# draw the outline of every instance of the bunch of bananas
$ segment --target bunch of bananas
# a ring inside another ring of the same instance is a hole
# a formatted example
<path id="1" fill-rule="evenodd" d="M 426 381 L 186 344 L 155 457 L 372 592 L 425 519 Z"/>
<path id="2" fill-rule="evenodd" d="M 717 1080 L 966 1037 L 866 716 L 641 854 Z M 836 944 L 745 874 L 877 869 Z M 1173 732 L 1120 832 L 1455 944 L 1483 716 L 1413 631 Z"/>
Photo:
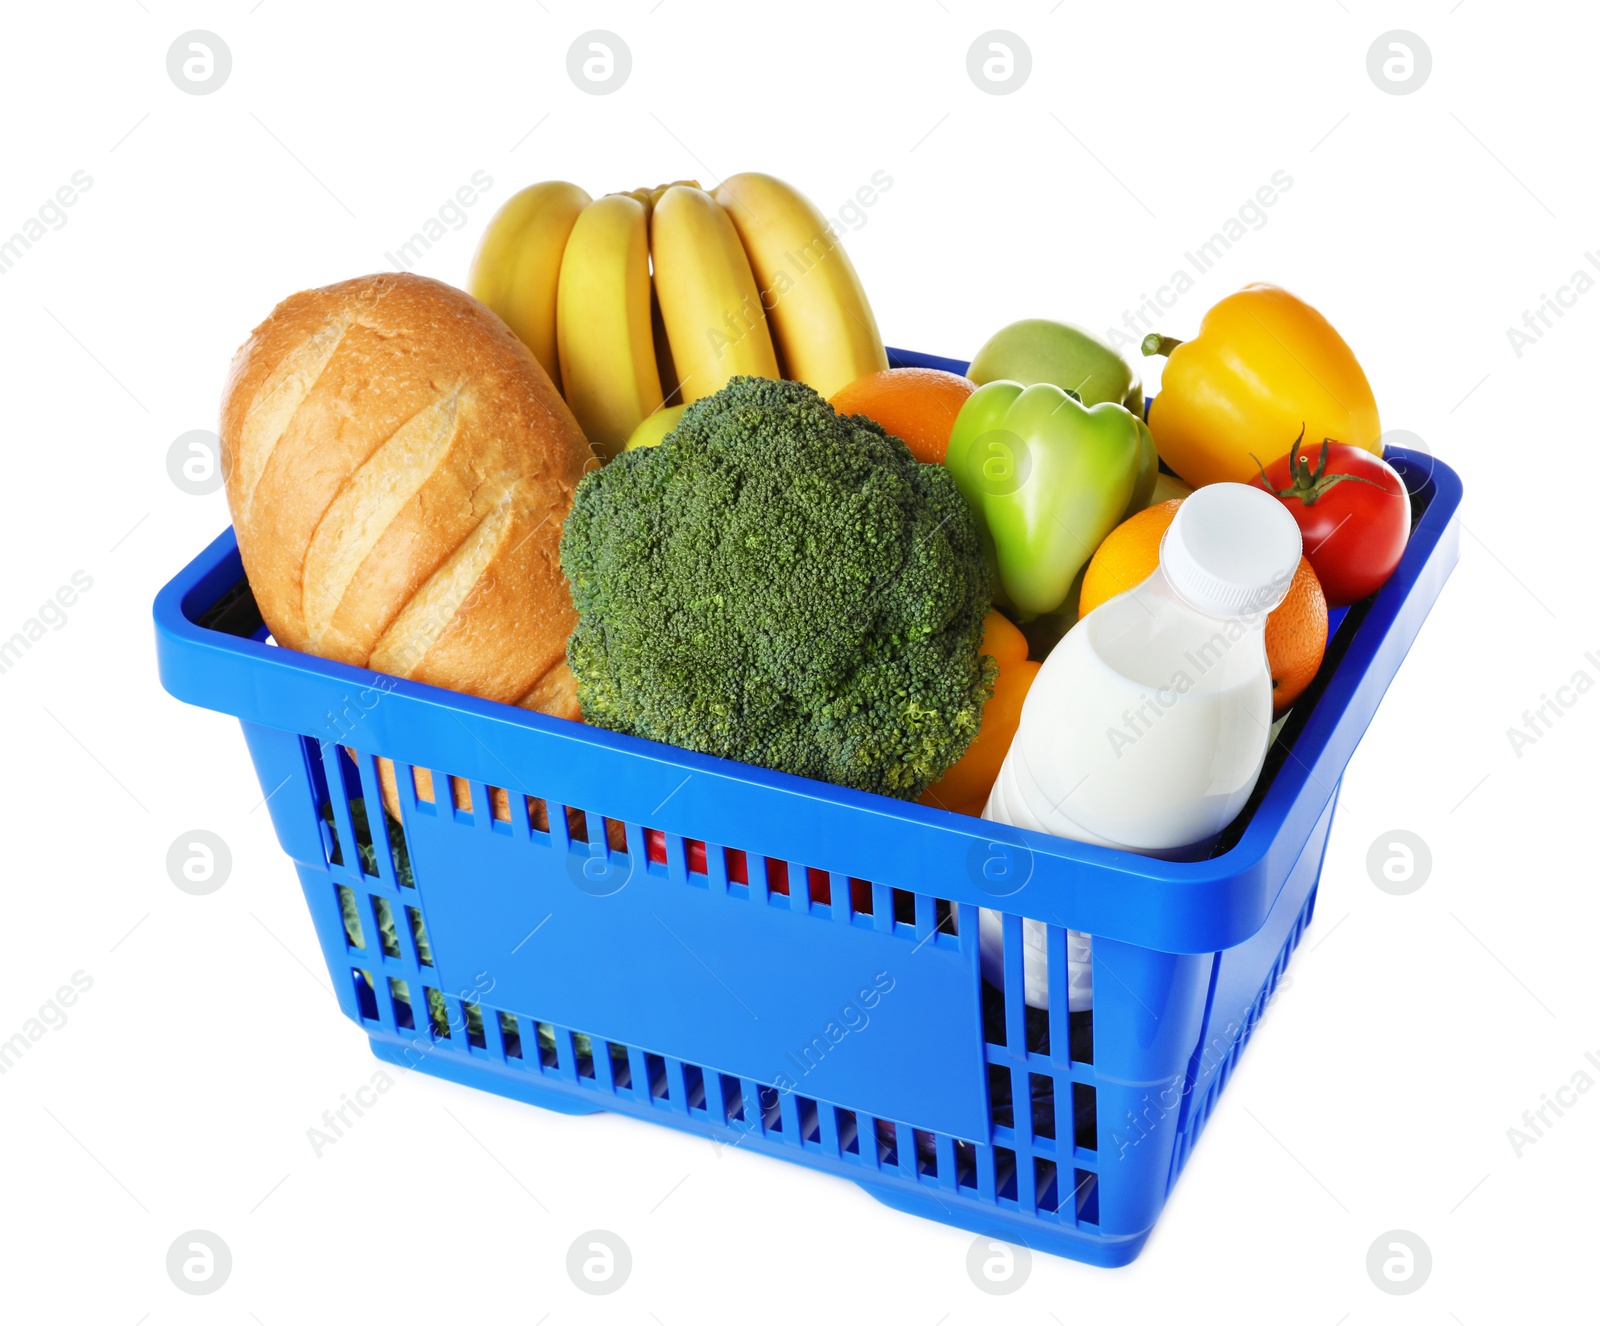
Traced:
<path id="1" fill-rule="evenodd" d="M 490 221 L 472 266 L 468 291 L 502 317 L 550 374 L 597 452 L 608 458 L 621 450 L 641 423 L 665 406 L 683 406 L 714 392 L 737 374 L 805 381 L 825 397 L 867 373 L 888 367 L 883 342 L 856 272 L 824 215 L 798 191 L 771 176 L 749 172 L 728 178 L 709 193 L 692 180 L 592 198 L 579 186 L 557 180 L 533 185 L 513 196 Z"/>

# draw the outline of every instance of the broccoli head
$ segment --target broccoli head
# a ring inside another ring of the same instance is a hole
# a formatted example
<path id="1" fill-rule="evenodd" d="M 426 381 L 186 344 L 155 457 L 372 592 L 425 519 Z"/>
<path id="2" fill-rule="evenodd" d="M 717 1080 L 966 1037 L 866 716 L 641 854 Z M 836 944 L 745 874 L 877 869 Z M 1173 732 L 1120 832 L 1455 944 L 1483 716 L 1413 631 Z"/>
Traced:
<path id="1" fill-rule="evenodd" d="M 918 462 L 903 443 L 863 416 L 842 417 L 810 387 L 797 382 L 741 377 L 691 405 L 660 446 L 624 452 L 578 484 L 560 547 L 579 621 L 567 648 L 585 721 L 613 730 L 856 788 L 914 800 L 962 754 L 978 730 L 996 666 L 979 648 L 991 587 L 976 519 L 945 468 Z"/>

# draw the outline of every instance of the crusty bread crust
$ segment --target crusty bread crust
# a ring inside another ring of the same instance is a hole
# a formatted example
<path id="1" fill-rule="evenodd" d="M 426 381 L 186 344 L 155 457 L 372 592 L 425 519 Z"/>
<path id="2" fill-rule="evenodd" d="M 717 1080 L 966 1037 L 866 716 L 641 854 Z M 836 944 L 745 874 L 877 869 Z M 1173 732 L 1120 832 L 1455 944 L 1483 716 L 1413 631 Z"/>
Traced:
<path id="1" fill-rule="evenodd" d="M 561 530 L 575 484 L 596 460 L 570 410 L 533 356 L 492 312 L 453 286 L 411 274 L 383 274 L 293 294 L 256 329 L 234 358 L 223 399 L 220 430 L 228 496 L 244 567 L 265 622 L 280 646 L 569 718 L 580 716 L 564 650 L 576 620 L 558 558 Z"/>

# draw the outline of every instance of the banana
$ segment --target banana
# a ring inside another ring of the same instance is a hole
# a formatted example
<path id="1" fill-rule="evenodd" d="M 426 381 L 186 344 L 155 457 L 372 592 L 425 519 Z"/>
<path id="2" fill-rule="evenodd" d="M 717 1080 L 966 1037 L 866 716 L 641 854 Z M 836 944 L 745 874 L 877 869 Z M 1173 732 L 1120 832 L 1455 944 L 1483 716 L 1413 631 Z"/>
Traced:
<path id="1" fill-rule="evenodd" d="M 672 358 L 671 349 L 661 312 L 659 296 L 652 288 L 652 321 L 655 347 L 664 400 L 670 405 L 684 405 L 679 396 L 680 380 Z M 651 209 L 667 189 L 681 184 L 697 189 L 701 187 L 698 180 L 680 179 L 645 189 L 633 191 L 634 195 L 647 202 Z"/>
<path id="2" fill-rule="evenodd" d="M 660 309 L 659 297 L 653 286 L 652 291 L 652 325 L 653 339 L 664 402 L 670 405 L 684 403 L 680 397 L 680 383 Z"/>
<path id="3" fill-rule="evenodd" d="M 468 278 L 468 292 L 500 316 L 536 357 L 559 390 L 562 382 L 557 349 L 557 285 L 565 247 L 578 216 L 591 202 L 590 196 L 578 186 L 561 181 L 548 181 L 524 188 L 507 201 L 492 218 L 480 242 Z"/>
<path id="4" fill-rule="evenodd" d="M 857 378 L 889 367 L 882 338 L 855 269 L 820 211 L 803 194 L 772 176 L 751 172 L 727 178 L 715 189 L 715 199 L 732 221 L 764 298 L 784 376 L 806 382 L 826 398 Z"/>
<path id="5" fill-rule="evenodd" d="M 708 192 L 680 183 L 662 191 L 652 211 L 650 244 L 656 292 L 681 392 L 678 402 L 688 404 L 719 389 L 735 374 L 778 378 L 778 365 L 756 281 L 734 225 Z"/>
<path id="6" fill-rule="evenodd" d="M 606 195 L 585 207 L 572 228 L 561 263 L 556 308 L 556 336 L 565 398 L 592 446 L 605 459 L 620 452 L 641 420 L 661 406 L 663 398 L 653 341 L 647 205 L 634 196 L 622 193 Z"/>

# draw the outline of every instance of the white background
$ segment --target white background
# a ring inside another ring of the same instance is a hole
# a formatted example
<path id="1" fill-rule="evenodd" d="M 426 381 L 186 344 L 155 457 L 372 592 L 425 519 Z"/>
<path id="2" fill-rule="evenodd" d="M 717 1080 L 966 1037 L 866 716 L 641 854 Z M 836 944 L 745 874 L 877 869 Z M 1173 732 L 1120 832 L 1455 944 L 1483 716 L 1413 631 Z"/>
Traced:
<path id="1" fill-rule="evenodd" d="M 1569 5 L 1334 0 L 1287 4 L 924 3 L 426 5 L 108 0 L 102 5 L 7 4 L 0 48 L 0 238 L 82 169 L 93 187 L 0 281 L 0 355 L 5 381 L 2 637 L 81 569 L 94 586 L 0 682 L 5 843 L 0 1039 L 18 1030 L 79 970 L 94 985 L 0 1080 L 5 1196 L 0 1208 L 0 1312 L 15 1321 L 577 1320 L 1147 1321 L 1222 1303 L 1237 1321 L 1499 1323 L 1563 1310 L 1593 1320 L 1600 1091 L 1589 1092 L 1519 1157 L 1506 1131 L 1600 1055 L 1593 834 L 1597 693 L 1517 757 L 1506 731 L 1580 669 L 1597 679 L 1592 398 L 1600 293 L 1590 293 L 1519 357 L 1506 333 L 1600 248 L 1600 195 L 1591 166 L 1596 16 Z M 1278 280 L 1327 313 L 1367 366 L 1386 428 L 1414 432 L 1465 477 L 1463 557 L 1348 771 L 1313 929 L 1140 1262 L 1112 1273 L 1036 1255 L 1028 1282 L 1004 1299 L 980 1294 L 964 1269 L 971 1235 L 891 1212 L 849 1184 L 618 1117 L 564 1118 L 411 1074 L 319 1159 L 305 1131 L 376 1071 L 361 1032 L 337 1014 L 293 870 L 277 848 L 236 727 L 169 699 L 156 685 L 148 607 L 157 588 L 227 523 L 223 494 L 192 498 L 169 481 L 164 457 L 179 433 L 213 426 L 225 366 L 247 331 L 290 291 L 374 270 L 478 169 L 495 185 L 420 268 L 460 283 L 484 221 L 513 190 L 548 177 L 603 191 L 749 169 L 793 179 L 830 213 L 879 169 L 894 182 L 847 241 L 890 343 L 966 357 L 993 328 L 1027 314 L 1112 326 L 1279 169 L 1294 186 L 1168 316 L 1162 330 L 1189 336 L 1209 303 L 1250 280 Z M 631 1246 L 632 1278 L 611 1298 L 582 1296 L 563 1271 L 571 1239 L 599 1226 Z M 215 1297 L 182 1296 L 164 1270 L 169 1243 L 195 1227 L 227 1240 L 234 1270 Z M 1031 78 L 1013 95 L 985 95 L 966 74 L 967 47 L 991 27 L 1018 33 L 1033 53 Z M 1373 1238 L 1399 1227 L 1432 1248 L 1432 1278 L 1408 1298 L 1379 1294 L 1364 1267 Z M 219 893 L 193 898 L 168 881 L 167 847 L 196 826 L 222 835 L 235 864 Z M 590 27 L 622 35 L 634 70 L 614 95 L 584 95 L 566 75 L 567 46 Z M 1367 48 L 1391 28 L 1418 33 L 1433 52 L 1432 76 L 1411 95 L 1387 95 L 1367 76 Z M 1368 847 L 1395 827 L 1422 834 L 1434 858 L 1425 887 L 1395 898 L 1368 880 Z M 167 47 L 193 27 L 222 35 L 234 65 L 220 91 L 193 97 L 167 77 Z"/>

